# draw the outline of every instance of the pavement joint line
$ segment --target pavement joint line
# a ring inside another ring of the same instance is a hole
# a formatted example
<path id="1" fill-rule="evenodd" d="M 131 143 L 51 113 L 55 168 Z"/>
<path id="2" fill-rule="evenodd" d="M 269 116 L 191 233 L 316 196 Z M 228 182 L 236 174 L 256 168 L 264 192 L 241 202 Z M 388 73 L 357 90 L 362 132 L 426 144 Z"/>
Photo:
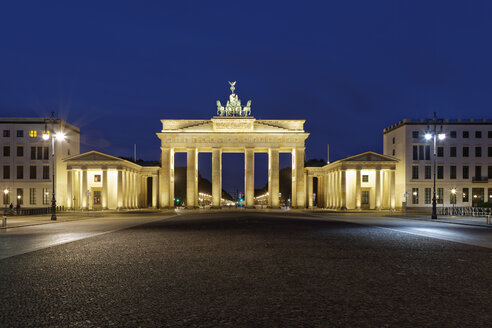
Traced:
<path id="1" fill-rule="evenodd" d="M 53 244 L 47 247 L 41 247 L 33 249 L 23 252 L 11 255 L 0 257 L 0 261 L 9 258 L 45 249 L 61 245 L 67 244 L 78 241 L 94 237 L 119 231 L 135 227 L 141 225 L 167 220 L 176 217 L 176 215 L 170 215 L 165 217 L 156 219 L 149 222 L 142 223 L 138 223 L 128 226 L 120 228 L 112 229 L 114 230 L 100 232 L 91 234 L 85 237 L 68 241 L 62 241 L 58 243 Z M 66 222 L 68 221 L 63 221 Z"/>

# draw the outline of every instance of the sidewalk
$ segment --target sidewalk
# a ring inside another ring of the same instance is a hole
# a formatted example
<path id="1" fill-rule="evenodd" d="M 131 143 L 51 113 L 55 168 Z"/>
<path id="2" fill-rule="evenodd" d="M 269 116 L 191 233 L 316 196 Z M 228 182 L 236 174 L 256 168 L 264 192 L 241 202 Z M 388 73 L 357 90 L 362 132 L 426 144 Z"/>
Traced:
<path id="1" fill-rule="evenodd" d="M 154 216 L 174 214 L 174 210 L 149 210 L 146 209 L 142 210 L 132 210 L 110 211 L 86 211 L 60 212 L 57 216 L 57 221 L 51 221 L 51 214 L 16 216 L 7 216 L 7 226 L 2 228 L 0 220 L 0 230 L 5 229 L 48 224 L 81 220 L 116 216 L 139 215 Z M 0 214 L 0 219 L 3 217 L 3 213 Z"/>
<path id="2" fill-rule="evenodd" d="M 486 217 L 457 216 L 438 215 L 438 218 L 435 220 L 431 219 L 430 215 L 410 215 L 406 216 L 398 215 L 393 217 L 408 219 L 436 222 L 448 223 L 466 225 L 478 226 L 492 228 L 492 224 L 487 224 Z"/>

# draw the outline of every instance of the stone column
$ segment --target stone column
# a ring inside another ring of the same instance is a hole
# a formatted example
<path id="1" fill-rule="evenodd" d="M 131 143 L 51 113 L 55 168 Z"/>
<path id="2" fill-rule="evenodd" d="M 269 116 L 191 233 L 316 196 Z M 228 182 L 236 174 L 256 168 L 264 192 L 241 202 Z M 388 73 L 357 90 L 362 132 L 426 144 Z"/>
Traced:
<path id="1" fill-rule="evenodd" d="M 318 184 L 316 201 L 317 205 L 317 208 L 323 208 L 324 206 L 324 179 L 323 175 L 319 175 L 318 178 Z"/>
<path id="2" fill-rule="evenodd" d="M 123 207 L 123 173 L 122 169 L 118 169 L 117 172 L 117 208 L 120 209 Z"/>
<path id="3" fill-rule="evenodd" d="M 73 194 L 72 189 L 73 189 L 72 182 L 72 169 L 67 169 L 67 201 L 66 199 L 67 207 L 68 209 L 72 209 L 74 207 L 72 201 L 73 196 L 71 195 Z"/>
<path id="4" fill-rule="evenodd" d="M 197 195 L 197 191 L 196 186 L 197 188 L 198 172 L 198 150 L 195 148 L 188 148 L 187 151 L 187 199 L 186 203 L 188 208 L 192 208 L 196 207 L 198 199 Z"/>
<path id="5" fill-rule="evenodd" d="M 390 197 L 390 207 L 391 209 L 395 209 L 396 204 L 395 191 L 395 169 L 391 169 L 389 175 L 389 179 Z"/>
<path id="6" fill-rule="evenodd" d="M 245 207 L 254 207 L 254 148 L 246 148 L 245 151 Z"/>
<path id="7" fill-rule="evenodd" d="M 157 208 L 158 192 L 157 187 L 158 189 L 157 178 L 158 178 L 157 175 L 152 175 L 152 208 Z"/>
<path id="8" fill-rule="evenodd" d="M 82 170 L 82 192 L 83 196 L 82 201 L 82 208 L 84 209 L 88 209 L 89 204 L 88 203 L 88 199 L 89 197 L 87 196 L 88 186 L 88 180 L 87 169 L 85 168 L 83 169 Z"/>
<path id="9" fill-rule="evenodd" d="M 305 197 L 305 191 L 304 166 L 304 160 L 305 152 L 304 154 L 305 148 L 295 148 L 296 156 L 296 194 L 296 208 L 303 208 L 306 206 Z"/>
<path id="10" fill-rule="evenodd" d="M 291 207 L 294 208 L 297 206 L 297 167 L 296 152 L 294 147 L 291 154 L 292 162 L 291 166 L 292 170 L 291 187 Z"/>
<path id="11" fill-rule="evenodd" d="M 381 209 L 381 170 L 380 168 L 376 168 L 376 172 L 375 191 L 375 206 L 377 210 Z"/>
<path id="12" fill-rule="evenodd" d="M 356 171 L 356 179 L 355 198 L 356 208 L 359 209 L 361 208 L 361 169 L 357 168 Z"/>
<path id="13" fill-rule="evenodd" d="M 103 168 L 102 173 L 102 192 L 101 196 L 102 200 L 102 205 L 103 209 L 108 209 L 108 179 L 107 168 Z"/>
<path id="14" fill-rule="evenodd" d="M 268 152 L 268 161 L 269 159 L 268 166 L 269 169 L 268 174 L 268 183 L 269 197 L 268 205 L 273 208 L 279 208 L 279 150 L 276 148 L 270 148 Z"/>
<path id="15" fill-rule="evenodd" d="M 173 206 L 170 203 L 170 149 L 161 147 L 161 158 L 160 181 L 159 185 L 160 189 L 160 195 L 159 202 L 161 208 L 168 208 Z M 154 199 L 152 205 L 154 207 Z M 153 188 L 154 186 L 154 181 L 153 182 Z M 154 180 L 154 175 L 152 179 Z M 154 194 L 154 187 L 153 192 Z"/>
<path id="16" fill-rule="evenodd" d="M 347 170 L 343 169 L 341 171 L 341 181 L 340 185 L 341 189 L 340 196 L 340 207 L 345 210 L 347 208 L 346 205 L 346 171 Z"/>
<path id="17" fill-rule="evenodd" d="M 219 148 L 213 148 L 212 151 L 212 206 L 216 208 L 221 208 L 222 184 L 222 150 Z"/>
<path id="18" fill-rule="evenodd" d="M 308 174 L 307 181 L 307 190 L 308 204 L 308 208 L 312 209 L 313 207 L 313 178 L 314 178 L 312 174 Z"/>

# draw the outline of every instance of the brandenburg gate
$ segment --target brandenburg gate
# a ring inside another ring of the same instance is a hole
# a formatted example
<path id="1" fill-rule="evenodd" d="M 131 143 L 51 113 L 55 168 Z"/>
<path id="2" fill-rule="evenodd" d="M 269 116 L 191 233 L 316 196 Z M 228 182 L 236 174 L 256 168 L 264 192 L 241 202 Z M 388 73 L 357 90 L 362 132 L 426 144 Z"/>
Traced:
<path id="1" fill-rule="evenodd" d="M 254 159 L 255 153 L 268 153 L 268 203 L 270 207 L 279 207 L 279 153 L 292 153 L 292 207 L 304 208 L 306 197 L 304 168 L 305 154 L 305 141 L 310 134 L 304 131 L 304 120 L 258 120 L 251 116 L 251 101 L 248 101 L 246 106 L 241 106 L 241 102 L 235 92 L 235 82 L 229 82 L 231 86 L 231 93 L 225 107 L 217 100 L 217 115 L 209 120 L 184 120 L 162 119 L 162 131 L 157 134 L 161 141 L 161 163 L 159 200 L 161 208 L 174 207 L 174 163 L 175 153 L 186 152 L 187 156 L 187 179 L 186 206 L 192 208 L 198 206 L 198 153 L 203 152 L 212 153 L 212 206 L 221 207 L 222 183 L 222 153 L 244 153 L 245 199 L 246 207 L 254 207 Z"/>

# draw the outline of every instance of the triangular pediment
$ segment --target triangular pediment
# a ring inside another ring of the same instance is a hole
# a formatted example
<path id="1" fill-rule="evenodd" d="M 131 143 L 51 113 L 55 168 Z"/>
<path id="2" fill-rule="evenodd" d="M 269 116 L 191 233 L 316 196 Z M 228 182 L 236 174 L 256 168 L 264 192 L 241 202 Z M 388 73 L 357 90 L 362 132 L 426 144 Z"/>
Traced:
<path id="1" fill-rule="evenodd" d="M 64 161 L 69 162 L 82 162 L 80 161 L 89 162 L 100 162 L 104 161 L 105 162 L 127 162 L 126 160 L 113 156 L 96 151 L 90 151 L 88 152 L 71 156 L 64 159 Z"/>
<path id="2" fill-rule="evenodd" d="M 398 162 L 398 159 L 391 156 L 384 155 L 376 153 L 376 152 L 369 151 L 364 153 L 345 158 L 340 160 L 340 162 Z"/>

